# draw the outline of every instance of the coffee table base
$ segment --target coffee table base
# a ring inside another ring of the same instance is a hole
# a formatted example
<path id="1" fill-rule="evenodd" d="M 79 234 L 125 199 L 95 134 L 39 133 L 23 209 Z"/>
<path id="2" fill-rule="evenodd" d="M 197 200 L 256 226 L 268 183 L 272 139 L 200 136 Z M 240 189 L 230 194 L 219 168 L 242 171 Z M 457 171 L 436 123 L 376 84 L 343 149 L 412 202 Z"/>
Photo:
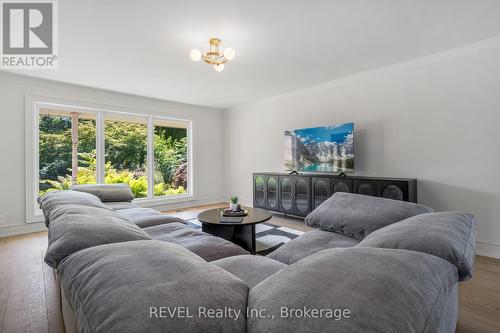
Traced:
<path id="1" fill-rule="evenodd" d="M 251 253 L 251 254 L 255 254 L 256 250 L 256 241 L 255 224 L 230 225 L 226 225 L 206 223 L 202 223 L 202 231 L 218 237 L 220 237 L 232 242 L 240 246 Z"/>

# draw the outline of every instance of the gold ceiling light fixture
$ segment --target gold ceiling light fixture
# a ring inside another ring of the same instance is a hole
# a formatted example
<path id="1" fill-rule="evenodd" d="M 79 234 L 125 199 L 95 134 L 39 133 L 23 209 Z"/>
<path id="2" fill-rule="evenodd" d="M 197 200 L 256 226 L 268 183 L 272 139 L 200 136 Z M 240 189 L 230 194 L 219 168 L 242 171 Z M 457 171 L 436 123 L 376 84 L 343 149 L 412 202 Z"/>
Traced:
<path id="1" fill-rule="evenodd" d="M 234 59 L 235 55 L 235 51 L 231 48 L 227 48 L 223 49 L 221 45 L 221 40 L 216 38 L 210 38 L 209 43 L 210 47 L 208 52 L 202 53 L 199 49 L 194 49 L 190 51 L 189 55 L 191 59 L 196 62 L 202 60 L 206 63 L 212 65 L 217 72 L 220 72 L 224 70 L 224 64 L 230 60 Z"/>

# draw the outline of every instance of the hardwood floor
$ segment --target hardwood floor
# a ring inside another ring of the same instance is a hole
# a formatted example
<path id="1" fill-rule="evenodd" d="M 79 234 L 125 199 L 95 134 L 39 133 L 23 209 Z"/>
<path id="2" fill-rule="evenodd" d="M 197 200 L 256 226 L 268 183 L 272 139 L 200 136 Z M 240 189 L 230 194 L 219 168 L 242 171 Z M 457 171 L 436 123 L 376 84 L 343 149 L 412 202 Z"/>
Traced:
<path id="1" fill-rule="evenodd" d="M 59 289 L 55 280 L 55 271 L 44 263 L 43 259 L 47 246 L 47 231 L 25 235 L 0 239 L 0 315 L 1 333 L 22 333 L 64 332 L 60 306 Z"/>
<path id="2" fill-rule="evenodd" d="M 457 332 L 500 332 L 500 260 L 487 257 L 476 256 L 475 269 L 473 277 L 468 281 L 460 283 L 459 314 L 459 319 L 457 328 Z"/>
<path id="3" fill-rule="evenodd" d="M 59 290 L 55 280 L 54 270 L 49 267 L 42 261 L 47 245 L 47 232 L 40 232 L 31 234 L 0 239 L 0 332 L 5 333 L 63 333 L 64 329 L 60 307 Z M 485 257 L 477 256 L 474 276 L 471 280 L 460 283 L 459 317 L 457 332 L 464 333 L 495 333 L 500 332 L 500 260 Z M 312 229 L 304 225 L 302 220 L 275 215 L 269 222 L 275 224 L 307 231 Z M 196 218 L 197 214 L 205 209 L 218 207 L 222 205 L 211 205 L 170 211 L 169 213 L 188 219 Z"/>

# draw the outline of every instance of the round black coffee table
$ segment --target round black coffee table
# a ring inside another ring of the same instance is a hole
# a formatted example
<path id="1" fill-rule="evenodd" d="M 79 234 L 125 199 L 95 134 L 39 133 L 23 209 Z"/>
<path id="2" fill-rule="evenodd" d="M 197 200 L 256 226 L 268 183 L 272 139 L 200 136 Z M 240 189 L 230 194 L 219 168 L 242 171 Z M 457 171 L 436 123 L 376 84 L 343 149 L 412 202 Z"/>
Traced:
<path id="1" fill-rule="evenodd" d="M 198 220 L 202 223 L 202 231 L 230 241 L 244 248 L 253 254 L 255 254 L 256 248 L 256 240 L 255 225 L 269 220 L 272 216 L 270 213 L 265 210 L 256 208 L 243 207 L 241 208 L 248 211 L 248 215 L 244 216 L 242 223 L 221 223 L 220 221 L 222 208 L 209 210 L 201 212 L 198 216 Z"/>

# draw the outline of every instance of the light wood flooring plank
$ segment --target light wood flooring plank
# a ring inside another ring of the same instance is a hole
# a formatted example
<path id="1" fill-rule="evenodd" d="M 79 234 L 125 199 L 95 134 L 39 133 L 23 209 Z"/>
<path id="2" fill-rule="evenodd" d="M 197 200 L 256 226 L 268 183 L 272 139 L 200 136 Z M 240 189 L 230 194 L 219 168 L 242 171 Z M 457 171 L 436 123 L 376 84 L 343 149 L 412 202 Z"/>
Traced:
<path id="1" fill-rule="evenodd" d="M 2 328 L 2 332 L 9 333 L 43 333 L 48 331 L 48 324 L 42 261 L 40 257 L 40 236 L 26 235 L 13 238 L 11 245 L 11 252 L 7 259 L 3 264 L 8 270 L 8 287 L 9 296 L 6 306 L 4 322 Z"/>

